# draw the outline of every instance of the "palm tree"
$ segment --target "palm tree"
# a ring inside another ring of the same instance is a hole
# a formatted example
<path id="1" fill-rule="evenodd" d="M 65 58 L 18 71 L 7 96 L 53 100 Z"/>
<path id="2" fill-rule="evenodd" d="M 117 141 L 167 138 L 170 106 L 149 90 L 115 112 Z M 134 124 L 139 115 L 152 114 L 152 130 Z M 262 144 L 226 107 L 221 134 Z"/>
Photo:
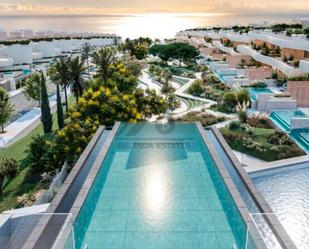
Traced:
<path id="1" fill-rule="evenodd" d="M 78 56 L 74 58 L 70 57 L 68 60 L 69 70 L 69 76 L 70 80 L 68 84 L 68 85 L 71 89 L 72 93 L 75 95 L 76 99 L 76 103 L 78 106 L 78 102 L 79 98 L 82 94 L 84 89 L 87 87 L 88 83 L 86 77 L 86 72 L 87 68 L 84 65 L 85 60 L 81 60 L 79 56 Z"/>
<path id="2" fill-rule="evenodd" d="M 99 69 L 98 70 L 99 75 L 101 76 L 105 84 L 111 73 L 111 69 L 110 67 L 113 62 L 115 62 L 115 52 L 113 49 L 107 48 L 101 48 L 93 53 L 92 58 L 93 58 L 93 62 L 97 65 Z"/>
<path id="3" fill-rule="evenodd" d="M 69 70 L 69 66 L 68 59 L 63 57 L 59 58 L 61 59 L 56 60 L 56 63 L 49 69 L 49 73 L 48 73 L 52 80 L 61 85 L 64 90 L 65 96 L 66 112 L 68 112 L 68 101 L 67 90 L 68 84 L 70 80 Z"/>
<path id="4" fill-rule="evenodd" d="M 87 64 L 88 72 L 89 75 L 89 60 L 93 47 L 89 42 L 85 42 L 82 46 L 81 51 L 81 56 L 82 60 L 85 60 Z"/>

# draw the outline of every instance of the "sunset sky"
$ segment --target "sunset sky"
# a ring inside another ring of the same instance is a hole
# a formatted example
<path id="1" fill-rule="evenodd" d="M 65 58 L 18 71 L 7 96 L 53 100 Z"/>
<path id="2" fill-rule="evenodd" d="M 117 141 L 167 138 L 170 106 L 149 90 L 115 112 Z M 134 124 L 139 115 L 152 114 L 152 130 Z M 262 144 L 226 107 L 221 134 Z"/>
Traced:
<path id="1" fill-rule="evenodd" d="M 146 13 L 173 13 L 171 12 L 186 13 L 192 12 L 199 13 L 225 13 L 230 12 L 234 13 L 240 12 L 244 13 L 269 12 L 304 12 L 309 11 L 309 0 L 251 0 L 252 1 L 244 0 L 186 0 L 103 0 L 0 0 L 0 14 L 4 15 L 27 14 L 105 14 Z"/>

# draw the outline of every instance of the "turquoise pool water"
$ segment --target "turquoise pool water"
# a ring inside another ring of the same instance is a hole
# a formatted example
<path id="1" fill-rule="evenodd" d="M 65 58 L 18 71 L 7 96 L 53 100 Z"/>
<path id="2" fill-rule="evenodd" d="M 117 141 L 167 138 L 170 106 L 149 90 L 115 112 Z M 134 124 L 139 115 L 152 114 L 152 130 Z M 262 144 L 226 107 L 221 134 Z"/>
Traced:
<path id="1" fill-rule="evenodd" d="M 308 153 L 309 153 L 309 129 L 293 129 L 290 134 L 290 135 L 295 142 L 296 140 L 298 144 Z"/>
<path id="2" fill-rule="evenodd" d="M 237 73 L 235 72 L 224 72 L 224 73 L 219 70 L 218 69 L 215 73 L 219 79 L 223 82 L 226 82 L 228 76 L 229 77 L 233 76 L 236 77 L 237 75 Z"/>
<path id="3" fill-rule="evenodd" d="M 289 167 L 285 167 L 272 170 L 267 170 L 257 173 L 251 175 L 254 183 L 258 189 L 265 198 L 283 226 L 291 238 L 299 249 L 309 249 L 309 190 L 309 169 L 308 164 L 304 163 L 303 165 L 294 165 Z"/>
<path id="4" fill-rule="evenodd" d="M 23 69 L 23 74 L 26 75 L 30 74 L 32 71 L 31 69 Z"/>
<path id="5" fill-rule="evenodd" d="M 255 101 L 258 97 L 259 94 L 269 93 L 269 94 L 274 92 L 271 89 L 267 88 L 249 88 L 249 90 L 248 90 L 251 97 L 251 99 Z"/>
<path id="6" fill-rule="evenodd" d="M 203 141 L 195 124 L 175 124 L 165 125 L 143 124 L 121 124 L 97 175 L 74 225 L 76 248 L 83 249 L 86 244 L 89 249 L 119 248 L 124 249 L 198 249 L 231 249 L 235 244 L 237 249 L 245 248 L 246 232 L 246 226 L 208 150 Z M 249 248 L 254 248 L 252 244 Z"/>
<path id="7" fill-rule="evenodd" d="M 278 111 L 273 111 L 270 115 L 270 119 L 280 128 L 285 131 L 289 131 L 290 129 L 291 119 L 294 118 L 306 118 L 308 117 L 306 114 L 299 110 L 276 110 Z"/>

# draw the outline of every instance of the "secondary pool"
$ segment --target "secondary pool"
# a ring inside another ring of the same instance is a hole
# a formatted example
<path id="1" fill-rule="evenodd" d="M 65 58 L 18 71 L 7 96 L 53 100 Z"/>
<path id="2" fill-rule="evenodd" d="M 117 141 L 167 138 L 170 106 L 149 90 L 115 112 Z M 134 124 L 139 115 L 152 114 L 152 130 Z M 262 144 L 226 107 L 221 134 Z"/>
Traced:
<path id="1" fill-rule="evenodd" d="M 266 88 L 250 88 L 248 89 L 250 96 L 253 101 L 257 100 L 259 94 L 271 94 L 274 92 L 270 89 L 265 87 Z"/>
<path id="2" fill-rule="evenodd" d="M 290 133 L 291 138 L 295 141 L 308 153 L 309 153 L 309 129 L 293 129 Z"/>
<path id="3" fill-rule="evenodd" d="M 309 179 L 309 164 L 300 167 L 292 166 L 275 170 L 264 171 L 264 172 L 258 174 L 252 175 L 253 182 L 265 198 L 291 238 L 299 249 L 309 249 Z"/>
<path id="4" fill-rule="evenodd" d="M 294 118 L 308 118 L 308 116 L 300 110 L 275 110 L 277 111 L 273 111 L 270 115 L 270 119 L 280 128 L 285 131 L 289 131 L 290 129 L 291 119 Z"/>
<path id="5" fill-rule="evenodd" d="M 235 70 L 223 70 L 217 69 L 215 72 L 216 76 L 223 82 L 227 82 L 227 79 L 230 77 L 236 77 L 237 75 L 237 71 Z"/>
<path id="6" fill-rule="evenodd" d="M 166 125 L 144 124 L 121 124 L 108 151 L 76 220 L 74 225 L 76 248 L 103 249 L 119 248 L 126 249 L 186 249 L 205 248 L 220 249 L 246 249 L 246 226 L 218 170 L 212 157 L 201 136 L 196 124 L 174 124 Z M 248 248 L 256 248 L 251 243 Z"/>

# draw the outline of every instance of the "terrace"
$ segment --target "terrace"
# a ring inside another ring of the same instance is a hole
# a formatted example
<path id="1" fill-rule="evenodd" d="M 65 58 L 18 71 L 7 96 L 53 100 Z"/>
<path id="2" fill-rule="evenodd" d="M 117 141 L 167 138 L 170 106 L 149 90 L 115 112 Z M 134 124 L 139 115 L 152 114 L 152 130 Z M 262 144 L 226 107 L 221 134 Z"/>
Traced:
<path id="1" fill-rule="evenodd" d="M 294 66 L 289 65 L 286 63 L 281 59 L 276 57 L 272 57 L 265 55 L 262 54 L 257 51 L 249 46 L 245 45 L 241 45 L 237 46 L 237 51 L 243 54 L 247 55 L 251 57 L 255 60 L 259 62 L 270 66 L 281 71 L 284 75 L 292 77 L 299 76 L 303 75 L 304 74 L 299 68 L 295 68 Z"/>
<path id="2" fill-rule="evenodd" d="M 249 213 L 270 211 L 269 207 L 262 203 L 263 199 L 252 186 L 248 190 L 249 178 L 234 165 L 230 158 L 224 159 L 226 155 L 222 149 L 224 145 L 216 133 L 206 133 L 200 124 L 177 124 L 116 124 L 111 132 L 107 132 L 101 128 L 94 137 L 45 213 L 37 215 L 36 219 L 22 219 L 17 226 L 18 230 L 13 231 L 14 236 L 6 235 L 11 245 L 26 239 L 23 248 L 51 248 L 52 244 L 58 248 L 98 248 L 122 245 L 126 248 L 149 248 L 204 248 L 211 244 L 215 248 L 268 248 L 266 244 L 270 241 L 280 248 L 296 248 L 275 218 L 269 219 L 261 214 L 255 222 Z M 267 242 L 261 231 L 261 224 L 268 231 Z M 17 231 L 24 231 L 25 237 L 19 236 Z M 28 233 L 23 230 L 28 223 Z M 29 229 L 33 231 L 29 237 Z"/>

